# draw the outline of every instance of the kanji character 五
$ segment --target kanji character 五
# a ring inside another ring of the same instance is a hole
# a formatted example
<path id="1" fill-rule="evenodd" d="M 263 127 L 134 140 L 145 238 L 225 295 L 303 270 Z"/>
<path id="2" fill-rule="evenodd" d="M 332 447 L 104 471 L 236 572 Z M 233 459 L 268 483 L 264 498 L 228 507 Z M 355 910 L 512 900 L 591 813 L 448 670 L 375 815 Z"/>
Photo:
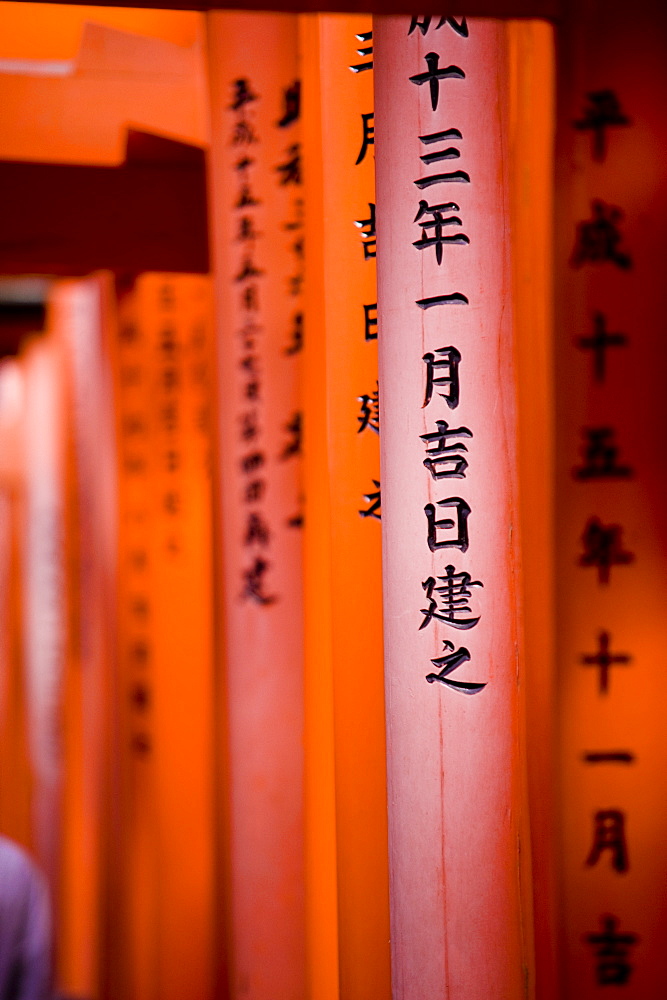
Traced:
<path id="1" fill-rule="evenodd" d="M 615 432 L 613 428 L 605 427 L 583 428 L 582 432 L 585 442 L 582 450 L 584 464 L 573 470 L 574 478 L 583 481 L 606 479 L 627 479 L 631 477 L 632 470 L 629 466 L 620 464 L 617 460 L 618 448 L 614 442 Z"/>

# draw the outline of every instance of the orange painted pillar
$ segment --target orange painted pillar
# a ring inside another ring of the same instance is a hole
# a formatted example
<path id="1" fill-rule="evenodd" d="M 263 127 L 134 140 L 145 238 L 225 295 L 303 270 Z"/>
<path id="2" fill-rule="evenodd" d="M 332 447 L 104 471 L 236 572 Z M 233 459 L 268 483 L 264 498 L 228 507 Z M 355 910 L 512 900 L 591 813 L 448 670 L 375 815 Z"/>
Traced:
<path id="1" fill-rule="evenodd" d="M 506 27 L 500 22 L 424 16 L 374 20 L 378 271 L 386 697 L 393 992 L 399 1000 L 531 995 L 534 989 L 531 932 L 529 845 L 521 708 L 523 673 L 519 643 L 517 531 L 517 440 L 507 143 L 509 62 Z"/>
<path id="2" fill-rule="evenodd" d="M 225 905 L 228 940 L 230 996 L 295 1000 L 305 994 L 303 807 L 303 750 L 302 499 L 301 470 L 303 419 L 299 389 L 300 356 L 303 340 L 303 205 L 300 100 L 297 55 L 297 22 L 294 16 L 216 12 L 208 18 L 212 134 L 211 163 L 211 230 L 216 302 L 217 486 L 218 492 L 220 599 L 217 607 L 222 633 L 220 707 L 225 714 L 226 740 L 216 749 L 226 761 L 226 819 Z"/>
<path id="3" fill-rule="evenodd" d="M 665 989 L 664 944 L 667 927 L 665 902 L 667 811 L 664 789 L 665 726 L 660 696 L 667 625 L 664 612 L 667 571 L 665 541 L 667 528 L 665 447 L 667 350 L 664 334 L 666 295 L 662 264 L 667 213 L 667 169 L 665 163 L 667 77 L 664 60 L 667 20 L 664 5 L 653 3 L 631 12 L 622 4 L 580 3 L 559 30 L 559 85 L 556 202 L 557 444 L 558 669 L 562 830 L 562 905 L 563 997 L 580 1000 L 612 994 L 629 998 L 661 996 Z"/>
<path id="4" fill-rule="evenodd" d="M 62 706 L 67 647 L 66 535 L 64 506 L 65 492 L 65 407 L 62 356 L 53 336 L 31 340 L 22 355 L 25 377 L 25 404 L 23 426 L 23 495 L 20 550 L 22 593 L 23 666 L 25 682 L 28 741 L 33 776 L 32 817 L 35 857 L 47 876 L 53 899 L 58 900 L 62 833 L 63 744 L 62 729 Z"/>
<path id="5" fill-rule="evenodd" d="M 0 584 L 2 624 L 0 630 L 1 685 L 0 704 L 0 831 L 32 851 L 33 846 L 33 829 L 31 810 L 33 776 L 28 747 L 23 660 L 22 598 L 20 557 L 21 547 L 21 512 L 23 500 L 23 420 L 25 396 L 24 389 L 25 382 L 21 362 L 15 359 L 6 359 L 0 367 L 0 461 L 2 545 L 2 579 Z"/>
<path id="6" fill-rule="evenodd" d="M 508 151 L 510 166 L 511 243 L 518 414 L 518 449 L 517 462 L 520 533 L 522 631 L 525 662 L 525 743 L 529 799 L 534 917 L 536 995 L 542 1000 L 555 1000 L 560 995 L 557 930 L 557 834 L 555 622 L 555 564 L 553 547 L 555 524 L 553 477 L 555 454 L 554 426 L 553 237 L 553 150 L 555 127 L 554 30 L 547 22 L 527 19 L 508 21 L 509 89 Z"/>
<path id="7" fill-rule="evenodd" d="M 378 326 L 376 304 L 372 23 L 369 16 L 320 15 L 303 17 L 301 37 L 304 89 L 304 166 L 306 183 L 305 436 L 306 510 L 306 780 L 307 808 L 309 985 L 313 998 L 389 998 L 390 988 L 385 753 L 383 697 L 380 528 L 379 417 L 377 381 Z"/>
<path id="8" fill-rule="evenodd" d="M 117 336 L 109 346 L 114 373 L 118 471 L 117 677 L 115 691 L 117 769 L 111 780 L 119 789 L 119 807 L 112 821 L 118 837 L 113 864 L 121 872 L 117 913 L 111 915 L 113 939 L 119 942 L 110 959 L 127 995 L 137 999 L 174 997 L 188 990 L 203 998 L 213 996 L 213 895 L 214 891 L 213 798 L 213 674 L 209 395 L 207 380 L 211 334 L 210 284 L 205 277 L 145 274 L 120 292 Z M 121 990 L 111 982 L 109 992 Z"/>
<path id="9" fill-rule="evenodd" d="M 115 457 L 108 379 L 103 352 L 103 330 L 111 288 L 110 278 L 56 283 L 49 304 L 49 329 L 62 355 L 62 384 L 67 410 L 67 445 L 65 453 L 68 605 L 67 658 L 63 692 L 63 785 L 60 878 L 57 911 L 57 977 L 61 989 L 74 994 L 97 995 L 100 981 L 101 918 L 105 888 L 104 855 L 104 801 L 110 792 L 104 781 L 109 732 L 106 725 L 108 688 L 112 643 L 109 616 L 110 534 L 114 523 L 110 493 Z"/>

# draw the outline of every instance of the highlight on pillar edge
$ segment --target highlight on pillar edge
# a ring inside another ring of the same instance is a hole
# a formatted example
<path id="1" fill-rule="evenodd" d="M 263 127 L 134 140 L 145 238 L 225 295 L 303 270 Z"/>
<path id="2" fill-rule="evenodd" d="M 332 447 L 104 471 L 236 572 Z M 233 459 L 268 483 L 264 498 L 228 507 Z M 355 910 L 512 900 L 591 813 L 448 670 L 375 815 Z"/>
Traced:
<path id="1" fill-rule="evenodd" d="M 2 0 L 0 21 L 0 1000 L 663 1000 L 667 995 L 667 731 L 661 699 L 667 631 L 667 287 L 663 274 L 667 203 L 667 4 L 652 0 L 633 10 L 615 0 L 471 0 L 450 14 L 393 0 L 254 0 L 233 9 L 220 0 L 143 0 L 126 7 Z"/>

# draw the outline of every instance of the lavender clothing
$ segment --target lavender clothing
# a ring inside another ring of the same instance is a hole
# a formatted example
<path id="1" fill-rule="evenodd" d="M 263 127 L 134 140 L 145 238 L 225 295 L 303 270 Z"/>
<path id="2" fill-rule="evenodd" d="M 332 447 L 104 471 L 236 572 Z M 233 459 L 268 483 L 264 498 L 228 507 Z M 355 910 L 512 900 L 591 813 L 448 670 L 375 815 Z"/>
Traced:
<path id="1" fill-rule="evenodd" d="M 26 853 L 9 839 L 0 836 L 0 1000 L 48 1000 L 50 984 L 50 951 L 51 935 L 49 902 L 44 879 Z"/>

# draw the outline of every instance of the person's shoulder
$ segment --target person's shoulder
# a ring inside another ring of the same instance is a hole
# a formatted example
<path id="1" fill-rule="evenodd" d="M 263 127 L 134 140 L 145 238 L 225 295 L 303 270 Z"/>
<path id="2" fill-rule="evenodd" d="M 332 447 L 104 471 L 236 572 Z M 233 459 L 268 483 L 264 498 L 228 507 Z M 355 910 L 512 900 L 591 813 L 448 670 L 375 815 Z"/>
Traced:
<path id="1" fill-rule="evenodd" d="M 5 836 L 0 835 L 0 879 L 5 880 L 12 877 L 20 881 L 30 882 L 39 877 L 36 866 L 27 851 L 16 843 Z"/>

